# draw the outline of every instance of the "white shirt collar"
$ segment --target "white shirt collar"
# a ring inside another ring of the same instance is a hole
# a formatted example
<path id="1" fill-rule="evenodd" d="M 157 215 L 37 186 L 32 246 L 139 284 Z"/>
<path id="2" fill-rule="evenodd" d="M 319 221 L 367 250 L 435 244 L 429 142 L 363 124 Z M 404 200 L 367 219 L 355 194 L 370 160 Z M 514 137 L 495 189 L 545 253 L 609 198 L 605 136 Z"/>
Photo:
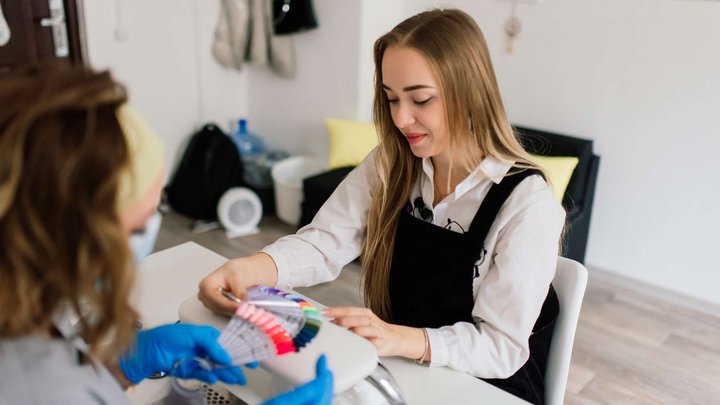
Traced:
<path id="1" fill-rule="evenodd" d="M 482 160 L 482 161 L 471 175 L 480 175 L 481 172 L 483 177 L 487 177 L 496 184 L 501 182 L 511 168 L 513 163 L 508 161 L 502 160 L 496 157 L 488 156 Z"/>
<path id="2" fill-rule="evenodd" d="M 484 158 L 478 166 L 464 179 L 457 185 L 453 193 L 455 198 L 459 197 L 469 190 L 476 186 L 479 182 L 486 178 L 490 179 L 494 183 L 499 183 L 512 167 L 512 163 L 492 156 L 489 156 Z M 433 188 L 434 168 L 430 158 L 422 158 L 422 168 L 425 175 L 422 180 L 421 187 L 423 198 L 432 200 Z"/>

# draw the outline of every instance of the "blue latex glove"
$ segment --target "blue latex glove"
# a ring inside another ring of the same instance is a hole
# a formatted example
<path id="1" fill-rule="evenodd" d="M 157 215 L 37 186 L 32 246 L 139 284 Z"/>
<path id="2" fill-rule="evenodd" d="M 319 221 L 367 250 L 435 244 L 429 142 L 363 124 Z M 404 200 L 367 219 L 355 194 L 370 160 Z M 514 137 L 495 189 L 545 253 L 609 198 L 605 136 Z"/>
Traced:
<path id="1" fill-rule="evenodd" d="M 119 365 L 128 379 L 135 384 L 152 375 L 161 372 L 165 372 L 177 377 L 185 379 L 196 379 L 212 384 L 219 380 L 231 384 L 245 384 L 246 380 L 240 368 L 236 366 L 215 368 L 211 370 L 202 367 L 194 358 L 208 358 L 211 362 L 221 365 L 232 365 L 232 359 L 217 341 L 220 335 L 219 331 L 213 327 L 178 323 L 154 328 L 138 332 L 135 344 L 119 361 Z"/>
<path id="2" fill-rule="evenodd" d="M 325 355 L 321 355 L 318 360 L 316 366 L 316 378 L 309 382 L 290 391 L 275 397 L 263 403 L 262 405 L 331 405 L 333 396 L 333 374 L 327 368 Z"/>

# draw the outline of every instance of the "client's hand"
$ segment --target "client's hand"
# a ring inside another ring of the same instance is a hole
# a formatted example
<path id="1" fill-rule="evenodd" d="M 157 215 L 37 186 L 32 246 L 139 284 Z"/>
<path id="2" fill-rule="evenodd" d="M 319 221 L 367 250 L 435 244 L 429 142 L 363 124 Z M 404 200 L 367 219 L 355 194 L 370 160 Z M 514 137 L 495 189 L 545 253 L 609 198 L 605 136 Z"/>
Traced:
<path id="1" fill-rule="evenodd" d="M 259 253 L 252 256 L 237 258 L 227 262 L 204 278 L 199 285 L 198 299 L 203 303 L 203 305 L 214 312 L 225 315 L 233 315 L 238 304 L 222 295 L 220 288 L 228 291 L 241 299 L 245 299 L 247 289 L 257 285 L 275 286 L 277 282 L 277 270 L 271 257 L 264 253 Z"/>
<path id="2" fill-rule="evenodd" d="M 265 402 L 261 405 L 329 405 L 332 403 L 333 391 L 333 374 L 327 368 L 325 355 L 321 355 L 316 364 L 316 378 L 311 381 L 288 392 L 284 393 Z"/>
<path id="3" fill-rule="evenodd" d="M 422 354 L 424 342 L 423 332 L 419 329 L 388 323 L 382 320 L 368 308 L 356 307 L 338 307 L 324 309 L 325 317 L 334 318 L 330 321 L 339 326 L 345 327 L 358 335 L 366 338 L 375 346 L 380 356 L 401 356 L 409 358 L 418 358 Z"/>
<path id="4" fill-rule="evenodd" d="M 201 326 L 186 324 L 173 324 L 158 327 L 138 332 L 136 341 L 127 353 L 119 359 L 119 365 L 128 380 L 135 384 L 152 375 L 161 372 L 165 372 L 177 377 L 187 379 L 197 379 L 210 383 L 214 383 L 218 380 L 231 384 L 245 384 L 246 380 L 240 368 L 232 365 L 232 359 L 217 341 L 220 334 L 218 330 L 210 326 Z M 210 370 L 202 367 L 200 363 L 193 360 L 196 358 L 207 358 L 216 364 L 229 366 Z"/>

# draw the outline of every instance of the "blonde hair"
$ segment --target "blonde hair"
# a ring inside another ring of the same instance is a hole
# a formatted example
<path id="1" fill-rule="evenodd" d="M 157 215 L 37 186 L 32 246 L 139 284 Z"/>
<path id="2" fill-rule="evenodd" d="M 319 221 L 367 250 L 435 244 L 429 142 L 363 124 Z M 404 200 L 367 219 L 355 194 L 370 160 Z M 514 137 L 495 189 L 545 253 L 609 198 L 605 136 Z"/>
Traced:
<path id="1" fill-rule="evenodd" d="M 0 173 L 0 309 L 0 337 L 11 337 L 52 331 L 52 314 L 66 302 L 78 313 L 90 311 L 91 316 L 81 318 L 81 330 L 94 355 L 101 360 L 112 360 L 123 351 L 134 335 L 137 315 L 128 302 L 134 274 L 126 235 L 122 231 L 116 205 L 121 174 L 129 164 L 128 146 L 116 116 L 116 109 L 127 100 L 125 92 L 108 73 L 96 73 L 83 68 L 71 68 L 60 65 L 42 65 L 11 73 L 0 80 Z"/>
<path id="2" fill-rule="evenodd" d="M 531 160 L 514 133 L 504 108 L 486 43 L 479 27 L 469 15 L 457 9 L 436 9 L 418 14 L 400 23 L 392 30 L 378 39 L 374 44 L 375 86 L 373 118 L 380 139 L 375 161 L 380 180 L 378 188 L 374 191 L 368 215 L 366 236 L 362 250 L 363 282 L 365 303 L 382 319 L 391 321 L 391 309 L 389 297 L 389 276 L 399 215 L 409 199 L 412 187 L 421 169 L 421 159 L 414 156 L 401 133 L 393 123 L 388 102 L 383 89 L 382 62 L 385 51 L 390 47 L 406 47 L 419 51 L 429 63 L 438 82 L 445 107 L 445 116 L 450 136 L 450 146 L 458 158 L 459 163 L 466 172 L 471 172 L 487 155 L 512 163 L 514 169 L 509 174 L 529 168 L 540 170 Z"/>

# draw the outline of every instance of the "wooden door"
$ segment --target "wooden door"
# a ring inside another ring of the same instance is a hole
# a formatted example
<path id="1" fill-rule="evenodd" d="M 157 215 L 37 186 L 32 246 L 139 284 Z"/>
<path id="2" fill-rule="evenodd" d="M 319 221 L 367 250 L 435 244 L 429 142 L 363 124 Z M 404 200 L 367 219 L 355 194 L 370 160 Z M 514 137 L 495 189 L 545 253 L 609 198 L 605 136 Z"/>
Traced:
<path id="1" fill-rule="evenodd" d="M 77 0 L 0 0 L 0 4 L 10 33 L 10 38 L 4 46 L 0 46 L 0 75 L 20 66 L 43 60 L 52 59 L 66 60 L 70 63 L 83 63 L 78 16 Z"/>

